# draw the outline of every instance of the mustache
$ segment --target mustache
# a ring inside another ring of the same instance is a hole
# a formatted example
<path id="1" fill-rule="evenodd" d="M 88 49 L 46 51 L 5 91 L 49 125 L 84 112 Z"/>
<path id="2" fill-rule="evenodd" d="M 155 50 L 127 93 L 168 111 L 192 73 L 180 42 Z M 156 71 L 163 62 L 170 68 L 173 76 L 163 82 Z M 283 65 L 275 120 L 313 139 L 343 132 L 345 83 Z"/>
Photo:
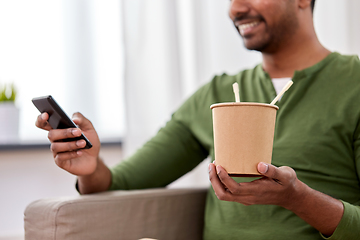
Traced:
<path id="1" fill-rule="evenodd" d="M 260 15 L 254 16 L 250 16 L 246 14 L 244 15 L 235 17 L 233 21 L 234 23 L 239 21 L 248 20 L 248 19 L 251 20 L 260 20 L 264 21 L 264 18 Z"/>

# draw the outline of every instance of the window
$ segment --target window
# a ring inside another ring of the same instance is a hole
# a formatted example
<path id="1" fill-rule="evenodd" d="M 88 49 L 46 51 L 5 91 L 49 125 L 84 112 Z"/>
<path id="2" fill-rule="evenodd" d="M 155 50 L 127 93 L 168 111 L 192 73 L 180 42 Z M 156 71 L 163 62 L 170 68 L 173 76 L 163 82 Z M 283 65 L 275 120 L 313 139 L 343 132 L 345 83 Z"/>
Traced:
<path id="1" fill-rule="evenodd" d="M 76 111 L 81 112 L 92 121 L 99 134 L 101 140 L 119 139 L 124 133 L 125 120 L 124 116 L 123 71 L 123 53 L 121 23 L 121 8 L 120 1 L 114 0 L 105 1 L 97 0 L 80 1 L 76 0 L 9 0 L 0 2 L 0 84 L 14 83 L 18 91 L 16 104 L 20 110 L 19 136 L 21 141 L 28 142 L 47 142 L 47 133 L 36 128 L 34 124 L 38 112 L 31 102 L 32 97 L 52 95 L 69 115 Z"/>

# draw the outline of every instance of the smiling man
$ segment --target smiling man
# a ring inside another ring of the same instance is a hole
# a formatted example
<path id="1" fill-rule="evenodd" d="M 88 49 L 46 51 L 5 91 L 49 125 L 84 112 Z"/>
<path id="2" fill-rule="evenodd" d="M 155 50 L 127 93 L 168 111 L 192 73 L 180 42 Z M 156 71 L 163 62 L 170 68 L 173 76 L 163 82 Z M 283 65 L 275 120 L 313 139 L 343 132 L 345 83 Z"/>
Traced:
<path id="1" fill-rule="evenodd" d="M 267 239 L 265 232 L 280 231 L 275 239 L 317 239 L 321 236 L 312 235 L 310 229 L 305 230 L 305 225 L 300 227 L 302 219 L 325 236 L 334 236 L 330 239 L 356 239 L 360 236 L 358 232 L 351 234 L 359 223 L 359 218 L 351 223 L 346 218 L 353 220 L 353 215 L 360 216 L 359 207 L 351 206 L 344 215 L 344 203 L 339 200 L 324 194 L 322 192 L 332 192 L 332 196 L 341 196 L 342 188 L 331 185 L 339 180 L 331 180 L 334 166 L 345 165 L 346 159 L 343 155 L 333 161 L 330 153 L 339 154 L 334 148 L 352 148 L 360 136 L 351 134 L 358 132 L 357 117 L 346 136 L 344 127 L 334 130 L 335 124 L 319 116 L 320 112 L 316 107 L 331 107 L 326 113 L 329 117 L 337 111 L 342 114 L 347 113 L 345 109 L 334 109 L 335 102 L 329 105 L 311 104 L 299 105 L 299 101 L 313 101 L 336 94 L 337 85 L 346 85 L 350 80 L 350 85 L 358 90 L 359 71 L 352 71 L 348 76 L 349 80 L 343 77 L 345 68 L 359 67 L 358 58 L 343 57 L 329 51 L 320 44 L 315 32 L 312 19 L 314 1 L 306 0 L 263 1 L 242 1 L 232 0 L 229 14 L 244 41 L 245 48 L 262 52 L 263 57 L 262 70 L 265 77 L 271 79 L 275 87 L 278 79 L 294 79 L 294 89 L 288 93 L 293 95 L 283 99 L 277 119 L 278 123 L 275 136 L 273 159 L 275 165 L 285 165 L 293 167 L 280 167 L 259 163 L 258 170 L 265 177 L 250 183 L 239 183 L 228 176 L 224 168 L 210 164 L 209 169 L 210 179 L 216 195 L 221 200 L 236 202 L 246 205 L 259 205 L 253 207 L 233 206 L 238 209 L 242 220 L 238 222 L 244 232 L 250 232 L 244 239 Z M 353 181 L 358 183 L 356 163 L 359 163 L 357 148 L 355 152 L 349 151 L 348 163 L 353 172 Z M 211 219 L 220 218 L 225 210 L 224 205 L 218 204 L 217 208 L 222 210 L 215 214 L 213 210 L 208 210 Z M 353 202 L 359 204 L 360 191 L 358 186 L 354 185 Z M 320 124 L 322 119 L 328 126 L 323 129 L 311 132 L 306 130 Z M 340 135 L 348 140 L 348 144 L 341 143 L 335 144 L 340 139 L 333 139 L 332 134 Z M 337 176 L 344 179 L 349 178 L 340 167 Z M 331 78 L 320 80 L 331 73 L 338 74 L 338 79 Z M 289 110 L 302 112 L 311 116 L 292 114 Z M 306 121 L 304 126 L 299 125 L 302 121 L 297 120 L 294 116 L 301 117 Z M 258 69 L 246 72 L 256 78 Z M 358 100 L 353 96 L 347 100 L 347 104 Z M 330 88 L 328 92 L 320 91 L 316 87 Z M 293 221 L 293 227 L 285 225 L 285 221 Z M 316 185 L 321 192 L 313 189 L 307 185 Z M 315 141 L 310 141 L 304 145 L 312 136 L 319 139 Z M 312 152 L 308 153 L 308 144 L 312 144 Z M 275 221 L 280 227 L 283 220 L 283 226 L 275 230 Z M 346 125 L 346 118 L 342 117 L 342 125 Z M 295 214 L 299 225 L 295 227 Z M 321 150 L 326 143 L 329 149 Z M 285 145 L 285 138 L 292 143 Z M 310 95 L 305 91 L 314 91 Z M 275 207 L 261 206 L 261 205 L 272 205 Z M 344 229 L 344 222 L 349 225 Z M 297 169 L 298 177 L 293 168 Z M 262 90 L 266 91 L 265 87 L 261 86 Z M 345 80 L 340 84 L 340 79 Z M 253 82 L 252 88 L 256 89 Z M 216 220 L 211 220 L 215 225 Z M 337 234 L 333 234 L 337 228 Z M 301 108 L 305 105 L 307 109 Z M 254 228 L 259 230 L 253 232 Z M 316 175 L 326 175 L 321 177 Z M 342 227 L 338 227 L 340 222 Z"/>
<path id="2" fill-rule="evenodd" d="M 284 95 L 278 105 L 272 161 L 273 165 L 258 163 L 258 170 L 262 179 L 230 178 L 225 169 L 213 163 L 209 163 L 209 177 L 212 185 L 207 197 L 204 232 L 204 240 L 231 239 L 261 240 L 265 239 L 288 240 L 314 240 L 318 239 L 351 240 L 360 239 L 360 207 L 360 107 L 360 62 L 357 56 L 345 56 L 328 50 L 320 44 L 314 30 L 312 14 L 315 0 L 231 0 L 229 14 L 248 49 L 262 52 L 263 61 L 253 69 L 244 70 L 233 76 L 226 75 L 216 76 L 193 95 L 174 113 L 170 121 L 146 144 L 127 160 L 110 169 L 99 158 L 100 143 L 96 133 L 90 122 L 80 114 L 74 114 L 74 121 L 80 129 L 54 130 L 48 125 L 48 113 L 41 114 L 35 123 L 38 127 L 47 130 L 56 164 L 67 171 L 78 176 L 78 188 L 81 194 L 120 189 L 138 189 L 163 187 L 180 177 L 209 156 L 214 160 L 214 152 L 211 111 L 209 106 L 214 103 L 233 101 L 232 84 L 238 82 L 242 101 L 269 103 L 280 89 L 291 79 L 295 83 Z M 82 130 L 95 147 L 82 151 L 85 141 L 63 142 L 58 140 L 79 136 Z"/>

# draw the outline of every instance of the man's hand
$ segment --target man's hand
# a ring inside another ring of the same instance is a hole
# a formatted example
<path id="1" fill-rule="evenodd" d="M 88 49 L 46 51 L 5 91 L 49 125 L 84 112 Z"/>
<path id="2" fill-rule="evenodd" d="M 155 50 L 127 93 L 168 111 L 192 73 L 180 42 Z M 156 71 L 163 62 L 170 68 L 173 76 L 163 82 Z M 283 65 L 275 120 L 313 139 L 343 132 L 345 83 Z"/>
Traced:
<path id="1" fill-rule="evenodd" d="M 44 113 L 39 115 L 36 121 L 36 126 L 42 129 L 49 131 L 48 136 L 51 143 L 51 149 L 56 164 L 61 168 L 77 176 L 83 176 L 93 174 L 97 166 L 100 147 L 100 142 L 97 134 L 91 122 L 78 112 L 73 115 L 73 122 L 78 125 L 80 128 L 58 129 L 52 129 L 48 122 L 49 117 L 48 113 Z M 81 140 L 69 142 L 62 142 L 63 139 L 79 137 L 83 133 L 89 139 L 93 146 L 91 149 L 82 149 L 86 144 L 85 140 Z"/>
<path id="2" fill-rule="evenodd" d="M 211 163 L 209 166 L 209 174 L 210 180 L 216 195 L 221 200 L 238 202 L 245 205 L 262 204 L 269 204 L 283 206 L 283 207 L 290 208 L 292 204 L 298 196 L 301 185 L 300 181 L 297 178 L 295 171 L 289 167 L 282 167 L 278 168 L 272 165 L 261 163 L 258 164 L 258 170 L 263 176 L 263 177 L 252 182 L 238 183 L 230 177 L 224 168 L 219 165 L 215 167 L 215 165 Z"/>
<path id="3" fill-rule="evenodd" d="M 268 204 L 281 206 L 293 212 L 326 236 L 331 236 L 338 225 L 342 217 L 344 209 L 342 202 L 318 191 L 312 189 L 298 179 L 294 170 L 289 167 L 276 167 L 272 165 L 263 163 L 259 163 L 257 167 L 260 174 L 262 174 L 262 178 L 250 182 L 238 183 L 229 176 L 225 169 L 210 162 L 209 167 L 209 177 L 216 195 L 220 200 L 237 202 L 245 205 L 262 204 Z"/>

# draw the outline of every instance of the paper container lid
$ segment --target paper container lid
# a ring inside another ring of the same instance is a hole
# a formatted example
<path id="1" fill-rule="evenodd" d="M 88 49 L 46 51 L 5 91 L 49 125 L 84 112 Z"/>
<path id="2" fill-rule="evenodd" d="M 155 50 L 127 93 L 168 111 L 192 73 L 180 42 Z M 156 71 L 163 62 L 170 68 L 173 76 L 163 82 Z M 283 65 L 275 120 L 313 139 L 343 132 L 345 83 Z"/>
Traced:
<path id="1" fill-rule="evenodd" d="M 279 107 L 275 105 L 267 104 L 263 103 L 249 102 L 227 102 L 223 103 L 219 103 L 213 104 L 210 106 L 211 109 L 219 107 L 239 106 L 257 106 L 262 107 L 260 106 L 267 107 L 271 107 L 276 109 L 277 111 L 279 108 Z"/>

